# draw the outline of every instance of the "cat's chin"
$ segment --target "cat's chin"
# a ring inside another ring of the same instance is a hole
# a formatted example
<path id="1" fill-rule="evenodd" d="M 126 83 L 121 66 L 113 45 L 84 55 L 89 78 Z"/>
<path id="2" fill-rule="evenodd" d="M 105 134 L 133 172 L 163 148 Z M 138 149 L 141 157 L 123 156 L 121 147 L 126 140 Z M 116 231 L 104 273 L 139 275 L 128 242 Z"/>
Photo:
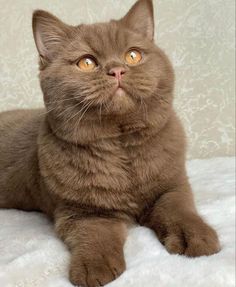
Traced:
<path id="1" fill-rule="evenodd" d="M 121 115 L 126 113 L 130 111 L 135 109 L 135 105 L 136 106 L 134 101 L 127 93 L 124 89 L 120 88 L 118 88 L 114 93 L 108 105 L 108 110 L 107 108 L 108 113 L 115 114 L 119 114 Z"/>

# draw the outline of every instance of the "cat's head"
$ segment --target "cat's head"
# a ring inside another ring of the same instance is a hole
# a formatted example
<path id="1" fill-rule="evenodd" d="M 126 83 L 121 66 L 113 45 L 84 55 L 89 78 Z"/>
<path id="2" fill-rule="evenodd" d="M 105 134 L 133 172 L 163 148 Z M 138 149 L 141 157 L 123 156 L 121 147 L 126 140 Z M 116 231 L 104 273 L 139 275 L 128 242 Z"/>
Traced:
<path id="1" fill-rule="evenodd" d="M 46 106 L 48 110 L 52 110 L 51 116 L 67 119 L 72 116 L 79 119 L 84 116 L 94 114 L 99 120 L 99 116 L 122 116 L 132 113 L 144 113 L 148 107 L 155 108 L 167 103 L 171 106 L 174 79 L 172 67 L 166 56 L 154 43 L 154 25 L 153 4 L 151 0 L 138 0 L 126 16 L 119 20 L 113 20 L 107 23 L 101 23 L 89 25 L 69 26 L 47 12 L 39 10 L 33 14 L 33 31 L 36 44 L 40 57 L 40 80 Z M 139 108 L 145 104 L 145 109 Z"/>

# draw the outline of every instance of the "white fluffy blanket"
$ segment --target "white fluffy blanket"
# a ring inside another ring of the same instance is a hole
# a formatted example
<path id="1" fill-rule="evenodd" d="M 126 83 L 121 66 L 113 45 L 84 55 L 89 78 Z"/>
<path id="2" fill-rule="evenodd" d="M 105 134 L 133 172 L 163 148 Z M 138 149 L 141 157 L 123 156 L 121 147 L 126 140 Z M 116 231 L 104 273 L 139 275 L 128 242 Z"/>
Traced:
<path id="1" fill-rule="evenodd" d="M 137 227 L 130 230 L 125 249 L 125 253 L 127 264 L 127 271 L 116 281 L 106 286 L 113 287 L 220 287 L 235 287 L 235 197 L 234 193 L 235 187 L 235 158 L 216 158 L 207 160 L 193 160 L 188 163 L 188 169 L 199 212 L 218 232 L 222 245 L 222 251 L 214 256 L 192 259 L 176 255 L 169 255 L 156 238 L 153 232 L 145 228 Z M 52 225 L 44 215 L 36 213 L 26 213 L 14 210 L 0 210 L 0 287 L 72 287 L 67 278 L 69 257 L 67 250 L 54 233 Z"/>

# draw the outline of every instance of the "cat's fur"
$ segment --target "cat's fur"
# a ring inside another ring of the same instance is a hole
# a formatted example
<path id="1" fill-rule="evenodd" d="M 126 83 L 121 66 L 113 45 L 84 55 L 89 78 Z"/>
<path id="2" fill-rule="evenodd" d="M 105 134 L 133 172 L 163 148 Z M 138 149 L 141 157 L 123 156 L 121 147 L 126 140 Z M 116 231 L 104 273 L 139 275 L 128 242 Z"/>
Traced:
<path id="1" fill-rule="evenodd" d="M 220 251 L 219 242 L 215 231 L 200 218 L 195 208 L 192 195 L 185 168 L 185 137 L 181 124 L 172 108 L 174 81 L 174 75 L 172 67 L 166 56 L 153 42 L 154 27 L 152 0 L 139 0 L 125 17 L 119 21 L 74 27 L 65 24 L 47 12 L 37 10 L 33 16 L 33 27 L 35 40 L 40 56 L 40 80 L 45 102 L 47 113 L 43 110 L 27 110 L 7 112 L 0 114 L 0 207 L 43 211 L 54 219 L 57 233 L 71 251 L 70 279 L 74 284 L 90 287 L 103 285 L 117 278 L 125 269 L 123 250 L 127 227 L 131 223 L 138 223 L 153 229 L 160 240 L 170 253 L 177 253 L 189 256 L 209 255 Z M 93 72 L 81 72 L 76 64 L 77 59 L 83 54 L 92 54 L 99 61 L 99 67 Z M 124 53 L 134 46 L 143 52 L 143 59 L 141 63 L 131 67 L 125 64 L 123 58 Z M 126 71 L 122 78 L 121 84 L 125 92 L 119 96 L 114 93 L 117 82 L 108 72 L 112 67 L 123 67 Z"/>

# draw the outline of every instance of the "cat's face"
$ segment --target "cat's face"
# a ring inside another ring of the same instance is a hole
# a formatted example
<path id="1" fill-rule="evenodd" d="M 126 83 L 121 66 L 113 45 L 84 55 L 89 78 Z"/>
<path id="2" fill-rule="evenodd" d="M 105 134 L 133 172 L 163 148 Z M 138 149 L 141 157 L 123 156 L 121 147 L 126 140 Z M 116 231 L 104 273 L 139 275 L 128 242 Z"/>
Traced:
<path id="1" fill-rule="evenodd" d="M 161 50 L 156 47 L 153 41 L 154 28 L 152 0 L 140 0 L 136 4 L 124 18 L 119 21 L 74 27 L 66 25 L 53 16 L 43 11 L 35 11 L 33 23 L 35 40 L 41 57 L 41 83 L 46 105 L 49 110 L 53 109 L 52 113 L 68 117 L 67 112 L 79 118 L 85 114 L 93 113 L 99 115 L 122 115 L 136 111 L 143 112 L 142 105 L 154 104 L 160 95 L 161 91 L 172 90 L 173 84 L 172 70 L 168 60 Z"/>

